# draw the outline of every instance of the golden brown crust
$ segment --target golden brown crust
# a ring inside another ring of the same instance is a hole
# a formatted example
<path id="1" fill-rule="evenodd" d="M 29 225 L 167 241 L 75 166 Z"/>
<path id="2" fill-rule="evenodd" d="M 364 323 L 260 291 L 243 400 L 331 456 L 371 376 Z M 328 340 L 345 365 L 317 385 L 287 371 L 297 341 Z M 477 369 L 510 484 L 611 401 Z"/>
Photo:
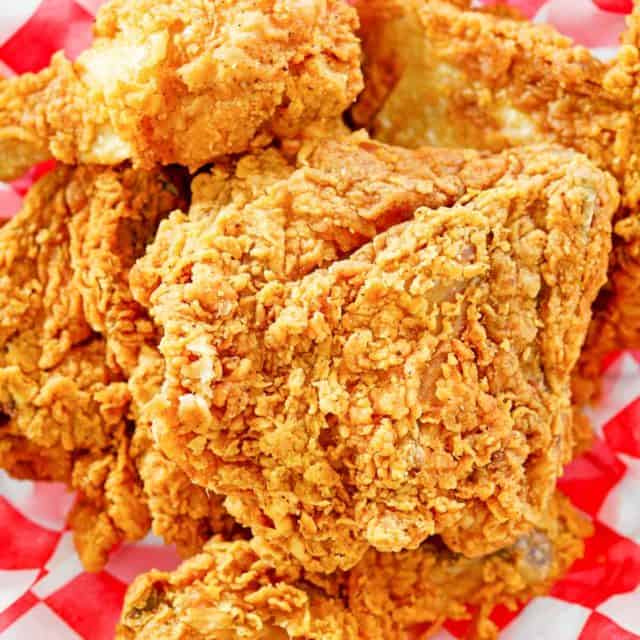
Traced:
<path id="1" fill-rule="evenodd" d="M 178 163 L 196 169 L 217 157 L 267 145 L 274 136 L 293 136 L 316 120 L 337 117 L 350 106 L 362 86 L 356 12 L 342 0 L 311 0 L 302 4 L 293 0 L 113 0 L 102 7 L 97 16 L 94 45 L 73 64 L 57 53 L 47 71 L 0 83 L 0 179 L 16 177 L 32 164 L 51 155 L 67 164 L 86 163 L 117 164 L 130 158 L 139 167 Z"/>
<path id="2" fill-rule="evenodd" d="M 608 67 L 546 25 L 536 25 L 476 11 L 462 11 L 440 0 L 398 2 L 394 0 L 375 0 L 357 5 L 361 15 L 367 87 L 352 111 L 356 124 L 369 126 L 374 136 L 386 142 L 411 147 L 427 144 L 480 149 L 500 150 L 521 144 L 552 142 L 577 149 L 621 179 L 634 158 L 631 146 L 636 126 L 628 106 L 622 101 Z"/>
<path id="3" fill-rule="evenodd" d="M 134 428 L 130 418 L 140 415 L 145 394 L 152 396 L 156 379 L 140 354 L 155 353 L 157 336 L 145 310 L 132 299 L 128 282 L 129 268 L 145 248 L 162 216 L 183 202 L 174 182 L 164 173 L 149 174 L 126 168 L 114 170 L 85 166 L 77 169 L 59 168 L 39 181 L 29 192 L 22 212 L 0 230 L 0 295 L 5 311 L 0 322 L 0 403 L 3 418 L 0 436 L 0 464 L 20 478 L 65 481 L 80 493 L 69 520 L 81 558 L 88 570 L 100 570 L 114 544 L 143 537 L 151 525 L 184 553 L 195 553 L 213 533 L 230 533 L 232 525 L 218 498 L 193 485 L 153 447 L 144 421 Z"/>
<path id="4" fill-rule="evenodd" d="M 618 178 L 623 205 L 616 216 L 617 224 L 608 285 L 595 306 L 594 319 L 573 382 L 576 403 L 583 404 L 597 395 L 602 357 L 614 349 L 640 347 L 640 316 L 635 302 L 640 292 L 640 253 L 635 212 L 640 201 L 640 183 L 637 98 L 639 56 L 637 46 L 638 8 L 631 17 L 621 52 L 612 64 L 606 65 L 547 26 L 535 25 L 483 12 L 459 10 L 444 2 L 377 0 L 357 4 L 362 23 L 366 87 L 351 115 L 357 124 L 366 124 L 379 139 L 411 147 L 427 143 L 483 149 L 500 149 L 530 142 L 552 142 L 575 148 Z"/>
<path id="5" fill-rule="evenodd" d="M 604 356 L 615 350 L 640 348 L 640 240 L 640 218 L 637 212 L 640 199 L 640 168 L 637 161 L 640 156 L 636 134 L 630 146 L 633 161 L 622 165 L 625 171 L 621 186 L 628 207 L 621 210 L 614 228 L 614 248 L 610 260 L 609 281 L 594 307 L 594 317 L 574 379 L 574 395 L 578 403 L 586 403 L 599 395 L 601 369 Z M 608 74 L 608 85 L 611 91 L 616 92 L 624 103 L 631 105 L 635 123 L 640 122 L 640 112 L 637 107 L 640 90 L 640 55 L 639 46 L 640 6 L 636 5 L 634 11 L 627 21 L 628 28 L 623 37 L 623 45 Z"/>
<path id="6" fill-rule="evenodd" d="M 216 174 L 199 179 L 206 197 L 216 193 L 208 216 L 197 183 L 194 187 L 194 218 L 176 213 L 162 224 L 155 242 L 131 273 L 134 293 L 164 331 L 160 347 L 167 363 L 161 393 L 150 403 L 155 436 L 164 452 L 201 485 L 228 495 L 226 506 L 236 519 L 317 572 L 353 567 L 370 545 L 386 551 L 414 548 L 433 533 L 440 533 L 451 548 L 476 556 L 508 544 L 540 517 L 571 450 L 568 376 L 578 356 L 596 292 L 603 281 L 610 240 L 610 219 L 619 201 L 613 180 L 575 152 L 539 147 L 488 157 L 466 152 L 396 149 L 357 136 L 303 148 L 285 180 L 273 173 L 272 184 L 248 201 L 232 193 L 220 201 Z M 250 175 L 251 158 L 240 161 L 235 176 Z M 436 209 L 465 197 L 466 204 L 449 209 Z"/>
<path id="7" fill-rule="evenodd" d="M 215 534 L 228 539 L 241 534 L 240 528 L 228 514 L 223 506 L 224 497 L 193 484 L 185 473 L 162 453 L 153 440 L 147 404 L 160 389 L 164 372 L 164 362 L 157 348 L 146 346 L 141 351 L 138 364 L 128 382 L 132 396 L 134 416 L 136 425 L 131 448 L 131 455 L 138 473 L 147 506 L 150 512 L 153 532 L 164 539 L 167 544 L 174 544 L 182 557 L 187 558 L 199 552 L 207 541 Z"/>
<path id="8" fill-rule="evenodd" d="M 583 552 L 583 539 L 591 533 L 591 526 L 558 494 L 539 528 L 521 538 L 512 546 L 488 557 L 471 560 L 452 553 L 435 542 L 428 542 L 419 549 L 398 554 L 383 554 L 370 551 L 351 572 L 321 579 L 283 561 L 258 539 L 232 543 L 212 540 L 201 554 L 186 562 L 172 574 L 155 571 L 139 577 L 129 589 L 117 635 L 118 640 L 211 640 L 247 637 L 274 640 L 284 638 L 306 640 L 405 640 L 418 636 L 411 631 L 436 630 L 446 618 L 464 619 L 469 617 L 467 605 L 477 606 L 472 635 L 483 640 L 496 637 L 496 629 L 488 616 L 497 603 L 511 607 L 547 590 Z"/>

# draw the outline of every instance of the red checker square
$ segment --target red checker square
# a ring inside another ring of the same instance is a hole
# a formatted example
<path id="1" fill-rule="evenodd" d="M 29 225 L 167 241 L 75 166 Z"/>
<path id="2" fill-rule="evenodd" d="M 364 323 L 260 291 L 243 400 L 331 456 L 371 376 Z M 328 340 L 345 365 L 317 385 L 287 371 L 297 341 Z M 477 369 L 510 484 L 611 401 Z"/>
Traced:
<path id="1" fill-rule="evenodd" d="M 526 603 L 523 603 L 515 609 L 510 609 L 502 604 L 495 607 L 490 617 L 493 622 L 502 630 L 513 620 L 517 617 L 524 607 Z"/>
<path id="2" fill-rule="evenodd" d="M 640 457 L 640 398 L 637 398 L 605 425 L 604 432 L 607 444 L 617 451 L 636 457 Z"/>
<path id="3" fill-rule="evenodd" d="M 6 629 L 34 606 L 40 601 L 34 594 L 29 591 L 9 607 L 0 613 L 0 633 Z"/>
<path id="4" fill-rule="evenodd" d="M 467 638 L 470 634 L 472 619 L 468 619 L 466 620 L 449 620 L 444 624 L 444 628 L 456 638 Z M 426 637 L 429 637 L 427 633 Z"/>
<path id="5" fill-rule="evenodd" d="M 569 497 L 574 505 L 594 518 L 613 487 L 621 480 L 626 471 L 626 465 L 617 457 L 612 449 L 603 441 L 597 438 L 592 449 L 584 455 L 576 459 L 565 468 L 563 477 L 559 480 L 558 485 L 561 491 Z"/>
<path id="6" fill-rule="evenodd" d="M 615 594 L 625 593 L 634 589 L 640 584 L 640 546 L 629 539 L 619 535 L 601 523 L 595 522 L 595 536 L 586 541 L 584 557 L 576 561 L 566 576 L 553 587 L 551 594 L 560 599 L 582 605 L 590 608 L 594 608 Z"/>
<path id="7" fill-rule="evenodd" d="M 21 195 L 24 196 L 33 183 L 41 177 L 55 168 L 56 164 L 55 160 L 51 160 L 39 164 L 30 169 L 24 176 L 12 182 L 11 184 L 14 190 Z"/>
<path id="8" fill-rule="evenodd" d="M 626 14 L 631 12 L 632 8 L 633 0 L 594 0 L 594 3 L 601 9 L 607 11 L 618 13 Z"/>
<path id="9" fill-rule="evenodd" d="M 43 567 L 51 556 L 57 544 L 61 534 L 41 527 L 30 520 L 14 509 L 6 499 L 0 496 L 0 521 L 2 525 L 0 529 L 0 569 L 30 569 Z"/>
<path id="10" fill-rule="evenodd" d="M 81 636 L 93 640 L 113 640 L 115 628 L 119 618 L 126 589 L 126 585 L 104 571 L 96 574 L 83 573 L 53 594 L 44 601 L 54 611 L 72 628 Z"/>
<path id="11" fill-rule="evenodd" d="M 18 73 L 37 71 L 48 65 L 53 54 L 59 50 L 64 50 L 70 58 L 74 58 L 90 44 L 93 19 L 91 14 L 73 0 L 43 0 L 34 14 L 0 49 L 0 58 L 9 66 Z"/>
<path id="12" fill-rule="evenodd" d="M 593 612 L 587 621 L 579 637 L 579 640 L 640 640 L 639 636 L 624 629 L 608 618 L 597 612 Z"/>

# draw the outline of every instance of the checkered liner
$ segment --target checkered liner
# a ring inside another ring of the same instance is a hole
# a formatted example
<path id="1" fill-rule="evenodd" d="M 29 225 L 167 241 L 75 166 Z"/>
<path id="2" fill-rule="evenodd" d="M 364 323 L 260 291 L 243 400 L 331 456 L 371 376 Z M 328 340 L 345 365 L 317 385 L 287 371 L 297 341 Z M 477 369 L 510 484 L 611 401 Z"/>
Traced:
<path id="1" fill-rule="evenodd" d="M 640 640 L 640 352 L 612 355 L 607 369 L 605 401 L 590 414 L 598 436 L 593 450 L 572 464 L 561 481 L 561 488 L 595 523 L 596 535 L 588 541 L 585 555 L 547 597 L 537 598 L 519 611 L 498 610 L 493 614 L 505 640 Z M 17 482 L 0 472 L 0 640 L 111 640 L 126 586 L 135 575 L 152 567 L 170 569 L 177 565 L 177 555 L 154 538 L 120 548 L 103 571 L 95 575 L 84 572 L 74 551 L 70 534 L 65 528 L 65 517 L 73 498 L 61 485 Z M 36 70 L 47 64 L 53 52 L 63 48 L 72 57 L 89 44 L 92 18 L 102 0 L 6 0 L 0 4 L 0 73 L 7 75 Z M 601 56 L 611 56 L 624 23 L 622 12 L 630 10 L 631 0 L 516 0 L 512 2 L 538 21 L 549 22 Z M 17 211 L 28 185 L 47 167 L 41 167 L 13 185 L 0 185 L 0 216 L 9 217 Z M 450 623 L 437 639 L 448 640 L 464 636 L 466 624 Z"/>

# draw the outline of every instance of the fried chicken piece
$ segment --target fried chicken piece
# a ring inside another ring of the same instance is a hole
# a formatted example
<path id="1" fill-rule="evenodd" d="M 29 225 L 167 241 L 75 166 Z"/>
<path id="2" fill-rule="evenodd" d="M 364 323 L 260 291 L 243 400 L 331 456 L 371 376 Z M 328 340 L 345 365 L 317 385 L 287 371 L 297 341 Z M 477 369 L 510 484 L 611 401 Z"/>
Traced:
<path id="1" fill-rule="evenodd" d="M 640 217 L 638 213 L 638 195 L 640 191 L 640 175 L 638 141 L 638 132 L 636 128 L 633 143 L 633 161 L 627 165 L 623 190 L 633 193 L 629 199 L 629 208 L 621 211 L 614 227 L 615 234 L 614 250 L 611 257 L 609 281 L 594 307 L 594 316 L 574 382 L 574 394 L 577 400 L 584 403 L 597 396 L 600 389 L 599 377 L 604 356 L 617 349 L 640 349 L 640 235 Z M 617 91 L 623 104 L 632 105 L 633 118 L 637 128 L 640 121 L 640 111 L 637 106 L 640 88 L 640 6 L 636 3 L 633 13 L 628 18 L 628 29 L 623 36 L 623 46 L 608 76 L 610 89 Z"/>
<path id="2" fill-rule="evenodd" d="M 619 201 L 613 180 L 573 151 L 541 147 L 514 151 L 495 157 L 463 152 L 424 149 L 414 152 L 382 145 L 357 134 L 348 139 L 302 145 L 295 164 L 272 150 L 240 160 L 231 181 L 253 185 L 253 168 L 271 160 L 273 182 L 246 200 L 251 188 L 225 187 L 225 167 L 197 178 L 193 186 L 192 216 L 176 213 L 162 223 L 155 242 L 131 272 L 133 292 L 164 332 L 160 346 L 166 365 L 162 390 L 149 405 L 155 438 L 166 455 L 179 464 L 196 483 L 228 496 L 225 506 L 237 520 L 314 571 L 329 572 L 354 566 L 370 546 L 387 552 L 413 548 L 437 532 L 451 548 L 475 557 L 509 544 L 541 517 L 571 448 L 568 375 L 577 358 L 590 314 L 590 305 L 605 275 L 611 216 Z M 464 206 L 437 210 L 465 198 Z M 215 203 L 206 215 L 208 197 Z"/>
<path id="3" fill-rule="evenodd" d="M 128 392 L 118 373 L 105 365 L 106 351 L 104 340 L 94 334 L 84 315 L 82 298 L 74 282 L 69 225 L 71 215 L 65 200 L 65 190 L 73 180 L 74 170 L 60 168 L 41 179 L 28 194 L 22 211 L 0 230 L 0 301 L 3 311 L 0 321 L 0 408 L 3 418 L 2 436 L 23 436 L 36 445 L 61 448 L 66 451 L 81 450 L 99 450 L 109 445 L 120 426 L 127 409 Z"/>
<path id="4" fill-rule="evenodd" d="M 351 113 L 356 124 L 367 125 L 377 139 L 409 147 L 431 144 L 497 150 L 525 143 L 554 142 L 582 151 L 601 167 L 613 173 L 620 183 L 623 206 L 616 216 L 614 252 L 611 260 L 610 281 L 595 305 L 594 318 L 574 379 L 574 396 L 579 405 L 596 396 L 602 357 L 615 348 L 640 348 L 640 314 L 636 301 L 640 292 L 640 229 L 636 213 L 640 198 L 639 135 L 640 121 L 632 92 L 637 91 L 638 48 L 636 24 L 640 10 L 636 9 L 625 38 L 627 43 L 614 65 L 606 65 L 593 58 L 590 53 L 548 27 L 472 11 L 461 11 L 447 3 L 436 1 L 363 0 L 356 3 L 362 20 L 366 89 Z"/>
<path id="5" fill-rule="evenodd" d="M 276 563 L 270 549 L 259 539 L 230 543 L 212 539 L 201 554 L 188 561 L 172 574 L 155 571 L 139 577 L 129 589 L 117 635 L 118 640 L 149 640 L 157 638 L 176 640 L 230 640 L 238 638 L 326 640 L 409 640 L 427 629 L 435 631 L 445 619 L 469 619 L 468 605 L 477 607 L 471 636 L 485 640 L 497 637 L 497 630 L 488 616 L 497 603 L 512 607 L 546 591 L 583 552 L 583 539 L 591 534 L 591 525 L 557 494 L 544 521 L 538 529 L 523 536 L 512 546 L 484 558 L 468 559 L 445 549 L 435 541 L 423 544 L 419 549 L 398 554 L 369 553 L 350 573 L 321 578 L 304 572 L 294 564 Z"/>
<path id="6" fill-rule="evenodd" d="M 184 202 L 168 174 L 151 174 L 129 169 L 112 170 L 93 167 L 74 169 L 59 168 L 37 183 L 28 194 L 23 211 L 0 231 L 0 296 L 5 312 L 0 322 L 0 406 L 4 418 L 0 438 L 0 464 L 20 478 L 65 481 L 80 493 L 69 519 L 80 555 L 87 569 L 98 570 L 103 566 L 112 547 L 122 540 L 135 540 L 145 535 L 152 521 L 161 534 L 170 524 L 156 525 L 157 513 L 170 520 L 174 510 L 180 512 L 185 539 L 190 526 L 200 533 L 178 545 L 184 553 L 195 553 L 213 533 L 226 533 L 231 518 L 223 514 L 221 499 L 203 498 L 204 489 L 187 487 L 179 471 L 162 478 L 158 454 L 140 450 L 143 440 L 129 418 L 136 411 L 145 381 L 132 376 L 129 390 L 125 374 L 138 372 L 141 352 L 147 353 L 157 342 L 156 332 L 144 309 L 133 300 L 128 286 L 128 270 L 153 236 L 160 218 Z M 180 496 L 198 519 L 192 524 L 183 503 L 174 501 Z M 160 487 L 164 480 L 177 483 L 181 491 Z M 202 524 L 203 500 L 209 508 L 206 527 Z M 155 471 L 137 468 L 143 458 Z M 163 499 L 174 499 L 161 507 L 155 504 Z M 179 534 L 166 535 L 171 543 Z"/>
<path id="7" fill-rule="evenodd" d="M 129 381 L 129 387 L 132 395 L 136 426 L 131 449 L 131 455 L 138 473 L 151 518 L 153 532 L 164 539 L 167 544 L 175 544 L 178 552 L 184 559 L 201 551 L 205 543 L 215 534 L 221 535 L 226 540 L 242 534 L 240 528 L 223 507 L 223 497 L 194 484 L 182 470 L 165 456 L 153 441 L 150 421 L 146 407 L 149 402 L 160 389 L 164 372 L 164 361 L 157 349 L 146 346 L 141 352 L 138 365 Z"/>
<path id="8" fill-rule="evenodd" d="M 367 126 L 375 137 L 385 142 L 415 148 L 426 144 L 498 151 L 523 144 L 554 143 L 577 149 L 621 180 L 631 178 L 624 189 L 624 205 L 631 206 L 638 202 L 637 171 L 628 176 L 629 168 L 635 165 L 633 140 L 637 127 L 636 120 L 617 89 L 615 74 L 586 49 L 574 46 L 571 40 L 559 34 L 551 27 L 474 11 L 462 11 L 443 1 L 358 0 L 356 4 L 361 16 L 366 87 L 351 115 L 358 126 Z"/>
<path id="9" fill-rule="evenodd" d="M 99 571 L 106 563 L 112 549 L 122 541 L 135 541 L 144 537 L 151 526 L 149 513 L 135 468 L 129 455 L 129 439 L 122 436 L 114 441 L 112 452 L 81 456 L 74 464 L 71 486 L 79 491 L 79 496 L 69 516 L 69 524 L 74 534 L 74 541 L 85 568 L 89 571 Z"/>
<path id="10" fill-rule="evenodd" d="M 71 453 L 64 450 L 61 446 L 53 447 L 42 447 L 34 443 L 24 436 L 14 436 L 0 433 L 0 467 L 16 479 L 58 482 L 69 482 L 73 467 L 73 458 Z"/>
<path id="11" fill-rule="evenodd" d="M 111 0 L 100 9 L 96 20 L 94 45 L 72 64 L 61 53 L 54 56 L 50 67 L 36 75 L 29 74 L 0 83 L 0 179 L 6 180 L 19 176 L 34 163 L 52 156 L 68 164 L 91 163 L 114 165 L 131 158 L 135 166 L 150 168 L 157 164 L 177 163 L 196 169 L 217 157 L 267 145 L 274 136 L 293 136 L 315 120 L 339 116 L 351 104 L 362 87 L 359 42 L 355 34 L 358 24 L 355 10 L 340 0 Z"/>
<path id="12" fill-rule="evenodd" d="M 214 533 L 229 536 L 239 531 L 222 506 L 222 499 L 190 483 L 184 474 L 161 454 L 149 438 L 149 424 L 144 421 L 144 406 L 159 384 L 156 329 L 143 309 L 132 297 L 128 284 L 129 270 L 154 235 L 159 220 L 174 208 L 185 204 L 180 192 L 180 175 L 123 169 L 86 168 L 57 170 L 35 185 L 27 197 L 24 211 L 0 232 L 5 253 L 0 291 L 10 313 L 4 317 L 4 345 L 21 368 L 0 367 L 0 377 L 10 390 L 20 378 L 20 368 L 33 376 L 31 396 L 20 396 L 20 403 L 7 398 L 2 407 L 15 407 L 0 438 L 0 465 L 21 478 L 64 481 L 79 491 L 79 498 L 69 518 L 80 555 L 86 568 L 99 571 L 112 548 L 122 540 L 138 540 L 151 528 L 186 556 L 197 552 Z M 82 343 L 88 335 L 89 345 L 62 345 L 54 337 L 67 326 L 85 328 L 75 331 Z M 39 352 L 46 348 L 60 353 L 61 363 L 54 370 L 38 362 Z M 114 401 L 89 376 L 108 376 L 119 403 L 112 408 L 106 403 Z M 47 405 L 43 391 L 51 386 L 69 407 L 66 411 Z M 42 325 L 57 329 L 35 346 L 26 341 L 42 335 Z M 54 420 L 57 416 L 62 428 L 74 430 L 55 439 Z M 40 308 L 38 292 L 49 283 L 52 288 Z M 111 419 L 109 430 L 101 429 L 101 412 Z M 72 392 L 75 383 L 85 395 Z"/>
<path id="13" fill-rule="evenodd" d="M 79 505 L 71 518 L 79 551 L 87 567 L 97 569 L 95 554 L 105 555 L 116 537 L 135 537 L 130 530 L 115 525 L 112 518 L 104 513 L 114 533 L 109 540 L 96 532 L 106 526 L 98 524 L 92 514 L 102 510 L 102 496 L 87 488 L 101 484 L 95 480 L 93 461 L 99 459 L 110 460 L 124 445 L 129 396 L 126 384 L 117 370 L 108 366 L 105 340 L 93 332 L 83 312 L 83 300 L 76 284 L 73 266 L 71 230 L 73 216 L 67 195 L 75 189 L 89 192 L 99 170 L 58 168 L 40 180 L 27 195 L 23 210 L 0 230 L 0 298 L 3 308 L 0 331 L 0 410 L 4 418 L 0 438 L 0 461 L 10 471 L 24 477 L 60 480 L 82 490 Z M 141 506 L 127 491 L 119 512 L 137 514 Z M 114 498 L 129 481 L 115 477 L 110 481 L 109 492 Z M 85 476 L 84 471 L 91 471 L 93 477 Z"/>
<path id="14" fill-rule="evenodd" d="M 175 174 L 151 173 L 129 169 L 118 172 L 99 170 L 90 174 L 90 189 L 84 179 L 73 179 L 66 191 L 66 198 L 73 220 L 70 228 L 72 265 L 74 272 L 74 285 L 82 298 L 84 314 L 92 330 L 105 336 L 107 345 L 107 360 L 110 366 L 121 369 L 128 377 L 137 365 L 140 349 L 147 344 L 155 345 L 157 341 L 154 327 L 143 308 L 133 299 L 129 284 L 129 270 L 154 238 L 160 220 L 172 210 L 185 206 L 185 201 L 178 187 L 181 176 Z"/>

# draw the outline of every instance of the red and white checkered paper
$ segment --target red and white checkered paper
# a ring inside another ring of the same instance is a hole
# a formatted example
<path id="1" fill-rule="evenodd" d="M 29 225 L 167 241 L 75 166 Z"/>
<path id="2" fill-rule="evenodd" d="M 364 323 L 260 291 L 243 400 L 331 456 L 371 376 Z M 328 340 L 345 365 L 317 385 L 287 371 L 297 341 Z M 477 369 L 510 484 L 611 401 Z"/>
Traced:
<path id="1" fill-rule="evenodd" d="M 640 351 L 612 355 L 606 371 L 607 389 L 604 402 L 590 414 L 598 436 L 593 450 L 569 466 L 560 487 L 595 523 L 596 535 L 587 542 L 586 554 L 547 597 L 537 598 L 516 613 L 501 609 L 493 613 L 505 640 L 640 640 Z M 14 481 L 0 471 L 0 640 L 111 640 L 126 586 L 137 574 L 150 568 L 171 569 L 178 564 L 176 553 L 151 537 L 139 544 L 124 546 L 115 552 L 105 570 L 95 575 L 83 572 L 64 521 L 73 498 L 61 485 Z M 54 52 L 62 48 L 72 57 L 89 44 L 92 19 L 102 0 L 4 0 L 0 2 L 0 74 L 7 75 L 37 70 L 46 65 Z M 512 0 L 531 18 L 554 25 L 604 58 L 612 57 L 632 0 Z M 48 169 L 46 165 L 33 170 L 30 175 L 10 185 L 0 184 L 0 217 L 10 217 L 18 210 L 24 193 L 33 179 Z M 437 640 L 450 640 L 464 636 L 467 624 L 450 623 Z"/>

